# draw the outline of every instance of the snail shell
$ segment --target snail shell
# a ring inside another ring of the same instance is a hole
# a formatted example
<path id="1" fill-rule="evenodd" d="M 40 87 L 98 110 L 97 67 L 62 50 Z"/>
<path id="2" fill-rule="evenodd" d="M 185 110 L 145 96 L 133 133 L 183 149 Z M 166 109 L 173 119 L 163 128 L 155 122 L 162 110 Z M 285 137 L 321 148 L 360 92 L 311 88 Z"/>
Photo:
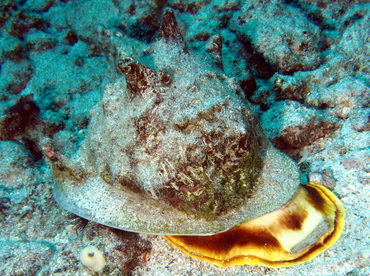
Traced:
<path id="1" fill-rule="evenodd" d="M 55 180 L 54 197 L 61 206 L 78 215 L 105 225 L 129 231 L 170 235 L 207 235 L 225 231 L 244 221 L 252 219 L 280 208 L 293 197 L 299 187 L 299 172 L 293 161 L 273 147 L 265 136 L 251 106 L 246 100 L 235 81 L 225 76 L 221 69 L 220 58 L 221 53 L 217 54 L 217 39 L 213 39 L 212 55 L 206 58 L 190 52 L 178 28 L 173 11 L 167 8 L 157 40 L 150 47 L 149 54 L 137 58 L 124 57 L 116 64 L 124 76 L 107 85 L 101 102 L 94 107 L 87 135 L 78 151 L 69 157 L 62 155 L 53 145 L 51 140 L 45 139 L 43 143 L 44 152 L 51 162 Z"/>

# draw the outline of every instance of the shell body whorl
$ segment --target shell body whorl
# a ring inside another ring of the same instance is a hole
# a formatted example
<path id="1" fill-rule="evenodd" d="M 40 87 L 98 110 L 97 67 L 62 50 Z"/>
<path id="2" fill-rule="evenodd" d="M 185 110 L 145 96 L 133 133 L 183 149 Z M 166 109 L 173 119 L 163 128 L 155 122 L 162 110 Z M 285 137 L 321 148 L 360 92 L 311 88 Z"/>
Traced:
<path id="1" fill-rule="evenodd" d="M 220 67 L 205 60 L 190 52 L 177 28 L 172 11 L 167 11 L 163 21 L 170 25 L 162 28 L 157 41 L 152 44 L 150 53 L 138 58 L 124 58 L 117 64 L 124 76 L 106 86 L 102 100 L 93 110 L 87 136 L 80 148 L 71 158 L 59 157 L 52 161 L 55 180 L 54 195 L 59 204 L 78 215 L 113 227 L 138 232 L 177 235 L 207 235 L 225 231 L 245 220 L 254 218 L 281 207 L 294 195 L 299 184 L 299 173 L 293 161 L 272 147 L 266 138 L 251 107 L 234 81 L 225 76 Z"/>

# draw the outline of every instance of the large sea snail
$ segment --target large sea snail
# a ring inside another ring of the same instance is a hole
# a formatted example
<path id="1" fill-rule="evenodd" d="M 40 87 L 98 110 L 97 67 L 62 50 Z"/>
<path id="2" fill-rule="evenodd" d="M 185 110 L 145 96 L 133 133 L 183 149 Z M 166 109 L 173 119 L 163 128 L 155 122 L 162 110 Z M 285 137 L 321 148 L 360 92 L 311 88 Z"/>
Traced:
<path id="1" fill-rule="evenodd" d="M 135 58 L 129 57 L 122 58 L 116 66 L 125 75 L 106 86 L 101 102 L 93 108 L 87 134 L 76 152 L 65 154 L 54 146 L 52 139 L 45 139 L 42 143 L 43 150 L 51 163 L 55 182 L 53 188 L 54 197 L 61 206 L 82 217 L 116 228 L 135 232 L 167 235 L 166 239 L 189 254 L 222 266 L 245 263 L 276 266 L 293 264 L 307 259 L 319 250 L 318 245 L 323 249 L 333 243 L 343 228 L 343 209 L 334 195 L 319 186 L 300 186 L 298 168 L 292 160 L 274 148 L 265 136 L 251 106 L 233 79 L 227 78 L 220 67 L 221 47 L 212 47 L 211 56 L 200 58 L 189 50 L 178 28 L 174 13 L 171 9 L 166 9 L 157 41 L 152 43 L 143 56 Z M 248 243 L 248 235 L 243 240 L 242 233 L 259 233 L 254 243 Z M 211 44 L 220 43 L 221 39 L 212 39 Z M 243 242 L 247 248 L 239 248 Z M 270 250 L 261 250 L 261 246 Z"/>

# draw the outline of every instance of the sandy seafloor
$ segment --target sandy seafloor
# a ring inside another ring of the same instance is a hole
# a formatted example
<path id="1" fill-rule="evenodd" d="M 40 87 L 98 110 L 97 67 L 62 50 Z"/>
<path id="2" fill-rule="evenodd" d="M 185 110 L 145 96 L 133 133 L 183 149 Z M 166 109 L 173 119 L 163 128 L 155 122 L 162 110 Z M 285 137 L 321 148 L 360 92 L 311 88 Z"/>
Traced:
<path id="1" fill-rule="evenodd" d="M 88 1 L 48 0 L 0 0 L 0 111 L 2 115 L 0 125 L 0 276 L 29 275 L 287 275 L 291 276 L 342 275 L 370 275 L 370 125 L 369 99 L 370 89 L 370 5 L 365 1 L 327 0 L 261 1 L 212 0 L 196 1 L 136 1 L 94 0 Z M 237 80 L 261 117 L 262 126 L 273 143 L 299 163 L 303 182 L 312 181 L 329 187 L 342 201 L 347 211 L 346 224 L 342 236 L 334 246 L 309 262 L 294 267 L 278 268 L 239 266 L 222 269 L 210 264 L 190 258 L 171 246 L 160 236 L 129 233 L 82 220 L 57 205 L 52 196 L 53 177 L 49 166 L 40 150 L 39 143 L 47 135 L 66 151 L 73 152 L 83 138 L 88 125 L 90 108 L 99 102 L 105 85 L 120 76 L 113 69 L 118 50 L 134 56 L 142 52 L 158 31 L 161 15 L 165 7 L 173 8 L 190 50 L 205 56 L 204 47 L 209 37 L 219 33 L 223 38 L 223 62 L 226 75 Z M 106 265 L 100 273 L 92 272 L 79 262 L 79 252 L 89 244 L 97 246 L 106 257 Z M 30 110 L 18 103 L 35 102 Z"/>

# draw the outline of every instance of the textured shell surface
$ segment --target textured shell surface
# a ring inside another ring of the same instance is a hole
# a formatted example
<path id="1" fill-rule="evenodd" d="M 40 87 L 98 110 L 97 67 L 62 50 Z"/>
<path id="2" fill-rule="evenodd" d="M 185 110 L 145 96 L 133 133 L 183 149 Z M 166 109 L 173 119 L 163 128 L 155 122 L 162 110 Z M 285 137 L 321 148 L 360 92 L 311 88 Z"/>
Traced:
<path id="1" fill-rule="evenodd" d="M 78 215 L 112 227 L 136 232 L 175 235 L 207 235 L 225 231 L 238 224 L 279 208 L 295 195 L 299 182 L 299 174 L 294 162 L 274 148 L 265 137 L 251 106 L 234 80 L 224 74 L 219 59 L 215 58 L 215 53 L 193 53 L 186 45 L 178 28 L 173 11 L 168 9 L 163 16 L 163 22 L 158 37 L 140 57 L 124 57 L 116 63 L 123 76 L 106 86 L 101 102 L 93 108 L 87 135 L 78 151 L 69 157 L 57 153 L 50 158 L 55 179 L 54 197 L 61 206 Z M 220 48 L 220 39 L 213 39 L 214 48 Z M 52 141 L 47 141 L 43 148 L 52 148 Z"/>

